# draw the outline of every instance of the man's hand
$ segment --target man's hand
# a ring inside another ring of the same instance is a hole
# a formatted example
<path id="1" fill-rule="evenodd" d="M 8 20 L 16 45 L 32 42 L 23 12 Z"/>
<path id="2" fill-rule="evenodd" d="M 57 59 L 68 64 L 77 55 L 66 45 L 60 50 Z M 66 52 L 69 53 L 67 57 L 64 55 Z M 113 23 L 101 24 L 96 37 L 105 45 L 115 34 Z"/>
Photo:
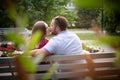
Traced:
<path id="1" fill-rule="evenodd" d="M 39 54 L 43 54 L 44 56 L 45 57 L 49 55 L 50 55 L 45 49 L 41 48 L 42 49 L 37 49 L 30 51 L 31 55 L 31 56 L 35 57 Z"/>

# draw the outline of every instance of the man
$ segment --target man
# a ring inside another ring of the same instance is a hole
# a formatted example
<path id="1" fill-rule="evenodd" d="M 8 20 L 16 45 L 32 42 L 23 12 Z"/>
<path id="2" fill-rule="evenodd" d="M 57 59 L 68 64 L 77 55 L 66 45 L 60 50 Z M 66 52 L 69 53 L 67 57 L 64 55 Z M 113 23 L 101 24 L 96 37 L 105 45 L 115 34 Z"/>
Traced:
<path id="1" fill-rule="evenodd" d="M 39 54 L 43 54 L 45 56 L 52 55 L 50 54 L 61 55 L 66 55 L 77 54 L 81 54 L 83 50 L 82 51 L 82 46 L 81 42 L 79 38 L 76 34 L 71 33 L 67 31 L 68 23 L 67 19 L 65 17 L 61 16 L 56 16 L 58 17 L 53 18 L 51 22 L 51 27 L 50 25 L 52 33 L 56 35 L 56 36 L 49 40 L 49 41 L 44 47 L 40 49 L 34 50 L 31 51 L 32 56 L 37 56 Z"/>

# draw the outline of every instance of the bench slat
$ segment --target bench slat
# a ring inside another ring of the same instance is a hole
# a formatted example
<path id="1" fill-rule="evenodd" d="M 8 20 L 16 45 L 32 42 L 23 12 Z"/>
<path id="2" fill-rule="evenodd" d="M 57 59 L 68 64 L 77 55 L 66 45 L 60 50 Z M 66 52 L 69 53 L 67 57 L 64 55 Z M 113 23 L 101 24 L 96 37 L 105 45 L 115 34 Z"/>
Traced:
<path id="1" fill-rule="evenodd" d="M 53 55 L 45 58 L 43 61 L 67 61 L 67 60 L 71 61 L 84 59 L 83 54 L 78 54 L 80 55 Z M 98 53 L 100 54 L 96 53 L 88 54 L 90 55 L 92 59 L 106 58 L 114 58 L 115 57 L 115 53 L 109 53 L 111 52 L 107 53 L 103 52 L 105 53 Z M 62 59 L 61 60 L 61 58 L 62 58 Z"/>
<path id="2" fill-rule="evenodd" d="M 120 76 L 120 70 L 116 67 L 114 61 L 115 63 L 116 58 L 115 56 L 115 52 L 111 52 L 107 53 L 95 53 L 89 54 L 89 55 L 93 61 L 94 62 L 87 63 L 85 60 L 85 56 L 84 58 L 83 54 L 79 55 L 54 55 L 46 57 L 42 62 L 44 62 L 48 61 L 50 63 L 46 64 L 38 64 L 37 67 L 37 73 L 33 74 L 29 74 L 36 77 L 36 80 L 41 80 L 42 76 L 46 73 L 41 73 L 41 71 L 47 71 L 50 67 L 51 69 L 52 64 L 55 62 L 57 62 L 59 66 L 58 67 L 56 71 L 54 71 L 54 74 L 50 77 L 55 77 L 57 79 L 61 78 L 65 78 L 84 77 L 89 76 L 94 77 L 90 74 L 96 75 L 97 78 L 101 80 L 101 79 L 104 80 L 106 77 L 106 79 L 110 77 L 115 78 L 119 76 Z M 14 57 L 10 58 L 12 57 L 6 57 L 4 58 L 0 57 L 0 69 L 4 69 L 2 70 L 0 70 L 0 74 L 1 74 L 6 71 L 11 72 L 9 68 L 8 71 L 7 68 L 11 65 L 13 65 L 12 68 L 14 69 L 13 64 L 12 63 L 13 63 L 13 59 Z M 91 64 L 93 67 L 92 69 L 88 68 Z M 5 67 L 6 65 L 6 63 L 8 67 Z M 7 76 L 6 78 L 10 77 L 6 75 Z M 4 77 L 3 75 L 2 77 Z M 1 80 L 1 76 L 0 79 Z"/>
<path id="3" fill-rule="evenodd" d="M 68 61 L 66 60 L 71 61 L 84 59 L 82 55 L 54 55 L 46 57 L 43 61 Z M 62 59 L 61 60 L 61 58 L 62 58 Z"/>
<path id="4" fill-rule="evenodd" d="M 87 64 L 82 63 L 84 64 L 77 63 L 74 63 L 70 64 L 57 64 L 59 65 L 57 69 L 79 69 L 77 70 L 82 69 L 86 69 L 87 68 Z M 48 64 L 46 65 L 38 65 L 37 67 L 37 71 L 43 71 L 47 70 L 52 66 Z"/>
<path id="5" fill-rule="evenodd" d="M 119 75 L 120 71 L 120 70 L 116 69 L 118 68 L 111 69 L 113 68 L 107 68 L 109 69 L 105 68 L 107 69 L 96 70 L 95 74 L 96 72 L 96 75 L 101 76 L 108 76 L 115 75 Z"/>
<path id="6" fill-rule="evenodd" d="M 14 68 L 16 67 L 12 66 L 11 68 L 8 66 L 0 66 L 0 73 L 4 73 L 14 71 Z"/>

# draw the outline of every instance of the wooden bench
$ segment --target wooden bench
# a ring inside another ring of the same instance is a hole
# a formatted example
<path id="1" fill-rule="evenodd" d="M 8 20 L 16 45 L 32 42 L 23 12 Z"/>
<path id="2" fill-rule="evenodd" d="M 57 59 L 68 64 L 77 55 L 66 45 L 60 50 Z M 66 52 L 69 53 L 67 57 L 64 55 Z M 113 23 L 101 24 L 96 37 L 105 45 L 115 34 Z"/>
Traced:
<path id="1" fill-rule="evenodd" d="M 73 80 L 77 78 L 82 78 L 88 80 L 87 78 L 89 77 L 90 78 L 94 80 L 120 80 L 120 72 L 119 68 L 116 67 L 114 61 L 115 63 L 116 58 L 115 56 L 115 52 L 111 52 L 107 53 L 96 53 L 80 55 L 54 55 L 47 57 L 42 61 L 45 62 L 50 62 L 46 64 L 38 64 L 37 67 L 37 72 L 34 74 L 30 74 L 30 79 L 32 79 L 31 76 L 37 78 L 34 80 L 40 80 L 44 79 L 44 80 L 48 77 L 45 76 L 46 73 L 44 72 L 45 71 L 49 71 L 50 74 L 47 73 L 48 76 L 49 74 L 50 78 L 49 76 L 50 80 L 51 78 L 55 80 L 61 79 L 62 80 L 67 79 L 71 79 Z M 55 69 L 56 69 L 55 71 L 51 71 Z M 0 75 L 0 80 L 1 80 L 1 76 Z M 0 57 L 0 61 L 1 63 L 1 59 Z M 50 75 L 51 74 L 52 74 L 51 77 Z M 1 70 L 0 73 L 1 75 Z"/>
<path id="2" fill-rule="evenodd" d="M 15 80 L 14 72 L 13 59 L 12 57 L 0 57 L 0 80 Z"/>

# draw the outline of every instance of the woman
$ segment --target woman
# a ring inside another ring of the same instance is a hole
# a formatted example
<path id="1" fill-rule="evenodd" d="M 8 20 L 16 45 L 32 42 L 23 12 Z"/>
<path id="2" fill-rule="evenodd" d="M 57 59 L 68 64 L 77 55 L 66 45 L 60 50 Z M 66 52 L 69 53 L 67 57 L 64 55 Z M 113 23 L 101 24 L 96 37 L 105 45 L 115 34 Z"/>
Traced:
<path id="1" fill-rule="evenodd" d="M 35 49 L 39 49 L 46 45 L 48 41 L 48 39 L 46 39 L 46 35 L 48 34 L 48 26 L 46 22 L 42 21 L 37 21 L 34 25 L 32 31 L 32 36 L 35 32 L 40 31 L 41 31 L 42 35 L 42 36 L 39 41 L 37 45 L 36 44 Z"/>

